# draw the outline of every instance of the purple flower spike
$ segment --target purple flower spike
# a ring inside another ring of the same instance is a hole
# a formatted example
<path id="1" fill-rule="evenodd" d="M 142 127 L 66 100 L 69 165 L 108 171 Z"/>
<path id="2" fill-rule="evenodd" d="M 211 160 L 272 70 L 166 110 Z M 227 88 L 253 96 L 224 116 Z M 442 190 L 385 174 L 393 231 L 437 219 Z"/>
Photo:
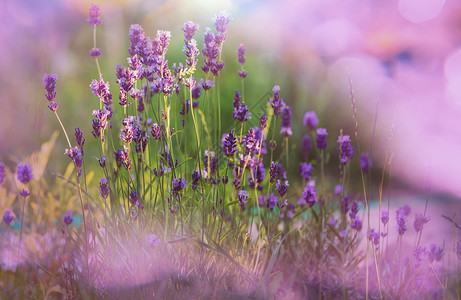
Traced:
<path id="1" fill-rule="evenodd" d="M 316 143 L 316 147 L 320 150 L 325 150 L 327 147 L 327 138 L 328 134 L 326 129 L 324 128 L 318 128 L 316 131 L 316 137 L 315 141 Z"/>
<path id="2" fill-rule="evenodd" d="M 424 215 L 420 213 L 416 213 L 415 216 L 414 225 L 414 229 L 415 227 L 416 232 L 422 231 L 423 227 L 424 224 L 429 222 L 430 218 L 429 217 L 425 217 Z"/>
<path id="3" fill-rule="evenodd" d="M 106 179 L 105 178 L 101 178 L 100 181 L 100 189 L 98 189 L 98 193 L 105 199 L 108 197 L 109 193 L 109 189 L 107 185 L 108 183 Z"/>
<path id="4" fill-rule="evenodd" d="M 101 49 L 99 48 L 92 48 L 90 51 L 90 56 L 96 58 L 100 56 L 101 56 L 102 52 L 101 54 Z"/>
<path id="5" fill-rule="evenodd" d="M 263 114 L 260 119 L 259 126 L 260 126 L 260 130 L 263 131 L 264 131 L 265 127 L 266 129 L 267 123 L 267 118 L 265 114 Z"/>
<path id="6" fill-rule="evenodd" d="M 304 179 L 305 181 L 309 181 L 312 173 L 312 170 L 313 168 L 311 163 L 308 164 L 304 162 L 305 163 L 301 163 L 298 170 L 300 174 Z"/>
<path id="7" fill-rule="evenodd" d="M 234 107 L 233 119 L 237 121 L 239 121 L 243 123 L 251 119 L 251 113 L 249 112 L 247 107 L 244 102 L 241 102 L 239 106 L 235 108 Z"/>
<path id="8" fill-rule="evenodd" d="M 172 194 L 174 198 L 178 197 L 180 191 L 185 188 L 187 187 L 187 182 L 185 179 L 181 178 L 174 178 L 172 181 Z"/>
<path id="9" fill-rule="evenodd" d="M 352 221 L 350 226 L 357 231 L 361 231 L 362 227 L 362 221 L 357 217 L 352 220 L 354 221 Z"/>
<path id="10" fill-rule="evenodd" d="M 26 184 L 32 181 L 33 180 L 33 176 L 32 169 L 30 165 L 31 164 L 19 164 L 17 168 L 17 179 L 24 184 Z"/>
<path id="11" fill-rule="evenodd" d="M 238 194 L 238 200 L 240 203 L 242 209 L 246 208 L 245 207 L 246 201 L 247 203 L 248 196 L 247 192 L 244 190 L 240 190 Z"/>
<path id="12" fill-rule="evenodd" d="M 3 219 L 3 220 L 6 224 L 8 226 L 14 221 L 15 217 L 10 210 L 7 209 L 4 214 Z"/>
<path id="13" fill-rule="evenodd" d="M 84 145 L 86 140 L 87 139 L 83 138 L 83 134 L 80 128 L 75 128 L 75 132 L 74 134 L 76 142 L 78 146 L 78 147 L 83 148 Z"/>
<path id="14" fill-rule="evenodd" d="M 6 172 L 4 164 L 0 162 L 0 184 L 3 184 L 5 182 Z"/>
<path id="15" fill-rule="evenodd" d="M 100 10 L 99 5 L 92 3 L 90 8 L 89 11 L 89 17 L 87 18 L 87 22 L 92 26 L 98 26 L 102 24 L 102 20 L 100 20 Z"/>
<path id="16" fill-rule="evenodd" d="M 184 23 L 182 30 L 183 30 L 185 38 L 188 41 L 190 41 L 193 37 L 195 33 L 199 28 L 200 27 L 199 24 L 196 24 L 191 21 L 187 21 L 189 22 Z"/>
<path id="17" fill-rule="evenodd" d="M 342 136 L 338 136 L 338 141 L 337 139 L 338 147 L 338 153 L 339 151 L 341 157 L 341 161 L 343 165 L 347 164 L 352 158 L 354 154 L 354 152 L 353 148 L 351 144 L 350 136 L 349 135 L 346 135 Z"/>
<path id="18" fill-rule="evenodd" d="M 46 97 L 49 102 L 50 102 L 54 101 L 56 97 L 55 86 L 58 76 L 59 75 L 55 74 L 50 75 L 46 73 L 44 73 L 43 80 L 43 86 L 44 86 L 46 91 L 47 91 Z"/>
<path id="19" fill-rule="evenodd" d="M 389 219 L 389 212 L 387 211 L 383 211 L 381 215 L 381 220 L 384 225 L 386 225 L 388 223 Z"/>
<path id="20" fill-rule="evenodd" d="M 28 189 L 26 188 L 25 188 L 21 190 L 19 194 L 23 197 L 26 198 L 31 195 L 30 194 L 30 193 Z"/>
<path id="21" fill-rule="evenodd" d="M 199 181 L 201 177 L 200 174 L 200 172 L 196 171 L 194 171 L 192 175 L 192 187 L 193 191 L 197 191 L 196 190 L 198 186 Z"/>
<path id="22" fill-rule="evenodd" d="M 274 96 L 269 101 L 269 103 L 273 109 L 274 113 L 274 116 L 278 116 L 280 114 L 281 110 L 285 105 L 284 101 L 281 99 L 279 93 L 280 89 L 281 88 L 277 85 L 273 87 Z"/>
<path id="23" fill-rule="evenodd" d="M 313 186 L 309 184 L 308 183 L 304 189 L 303 196 L 300 200 L 299 198 L 298 204 L 299 206 L 304 207 L 305 205 L 309 205 L 309 207 L 311 207 L 317 202 L 316 195 L 316 191 L 315 186 Z"/>
<path id="24" fill-rule="evenodd" d="M 156 248 L 159 246 L 161 241 L 160 240 L 154 233 L 146 238 L 147 242 L 150 247 L 155 249 Z"/>
<path id="25" fill-rule="evenodd" d="M 102 74 L 99 74 L 99 80 L 93 80 L 90 86 L 91 89 L 93 94 L 97 96 L 106 106 L 110 106 L 112 103 L 112 95 L 110 91 L 110 87 L 109 82 L 104 82 Z"/>
<path id="26" fill-rule="evenodd" d="M 215 82 L 211 80 L 207 80 L 203 81 L 203 77 L 200 81 L 200 83 L 205 91 L 207 91 L 213 87 L 215 86 L 214 83 Z"/>
<path id="27" fill-rule="evenodd" d="M 221 11 L 216 15 L 214 16 L 212 20 L 215 26 L 217 32 L 224 35 L 227 33 L 228 27 L 229 24 L 232 18 L 231 14 L 227 11 L 223 10 L 225 11 Z"/>
<path id="28" fill-rule="evenodd" d="M 237 140 L 234 134 L 234 131 L 230 129 L 229 133 L 224 135 L 223 144 L 223 154 L 226 156 L 231 157 L 235 154 L 237 150 L 236 145 L 237 147 Z"/>
<path id="29" fill-rule="evenodd" d="M 360 157 L 361 168 L 364 174 L 367 174 L 369 171 L 372 165 L 371 161 L 367 153 L 362 153 Z"/>
<path id="30" fill-rule="evenodd" d="M 244 64 L 246 60 L 245 57 L 245 53 L 246 49 L 243 44 L 240 44 L 240 45 L 237 49 L 238 60 L 241 65 L 243 65 Z"/>
<path id="31" fill-rule="evenodd" d="M 289 184 L 288 180 L 286 180 L 283 184 L 280 179 L 279 181 L 278 179 L 275 190 L 276 189 L 279 192 L 280 196 L 280 197 L 284 197 L 284 196 L 287 192 Z"/>
<path id="32" fill-rule="evenodd" d="M 281 133 L 284 137 L 288 137 L 292 135 L 291 123 L 292 115 L 291 111 L 292 109 L 291 107 L 285 106 L 282 111 L 282 121 L 280 135 Z"/>
<path id="33" fill-rule="evenodd" d="M 307 135 L 306 134 L 303 138 L 302 145 L 302 151 L 305 159 L 306 157 L 306 160 L 309 156 L 312 149 L 312 142 L 309 136 Z"/>
<path id="34" fill-rule="evenodd" d="M 435 244 L 431 244 L 430 249 L 428 252 L 428 259 L 431 264 L 434 261 L 439 262 L 442 260 L 443 256 L 443 248 L 441 247 L 437 247 L 437 245 Z"/>
<path id="35" fill-rule="evenodd" d="M 68 210 L 70 211 L 67 211 L 63 219 L 64 223 L 68 226 L 75 220 L 71 217 L 72 215 L 72 211 Z"/>
<path id="36" fill-rule="evenodd" d="M 303 119 L 303 123 L 307 128 L 309 131 L 313 131 L 315 130 L 317 126 L 319 121 L 314 111 L 308 111 L 310 112 L 306 112 Z"/>

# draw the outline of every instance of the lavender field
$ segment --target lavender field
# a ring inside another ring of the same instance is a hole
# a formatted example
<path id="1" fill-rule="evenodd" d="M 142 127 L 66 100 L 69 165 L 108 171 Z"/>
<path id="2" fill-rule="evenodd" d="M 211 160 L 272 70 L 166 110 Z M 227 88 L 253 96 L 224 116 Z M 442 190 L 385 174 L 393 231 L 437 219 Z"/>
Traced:
<path id="1" fill-rule="evenodd" d="M 454 0 L 328 1 L 144 1 L 140 0 L 92 2 L 72 0 L 35 2 L 7 0 L 1 3 L 0 60 L 2 66 L 0 157 L 0 299 L 461 299 L 461 226 L 460 211 L 461 147 L 461 5 Z"/>

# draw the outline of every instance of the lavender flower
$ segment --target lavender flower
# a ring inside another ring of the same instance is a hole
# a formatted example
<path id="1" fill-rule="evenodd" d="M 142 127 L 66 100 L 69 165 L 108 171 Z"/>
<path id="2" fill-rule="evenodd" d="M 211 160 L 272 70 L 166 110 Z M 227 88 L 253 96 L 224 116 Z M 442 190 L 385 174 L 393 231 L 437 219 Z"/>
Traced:
<path id="1" fill-rule="evenodd" d="M 215 86 L 214 81 L 210 80 L 205 80 L 204 82 L 203 78 L 200 80 L 200 84 L 205 91 L 209 91 L 208 90 Z"/>
<path id="2" fill-rule="evenodd" d="M 381 215 L 381 221 L 385 226 L 389 221 L 389 212 L 387 211 L 383 211 Z"/>
<path id="3" fill-rule="evenodd" d="M 295 211 L 295 205 L 293 203 L 289 203 L 291 204 L 288 204 L 287 209 L 287 216 L 290 220 L 291 219 L 294 217 L 296 209 Z"/>
<path id="4" fill-rule="evenodd" d="M 426 248 L 424 247 L 415 247 L 414 252 L 413 250 L 413 254 L 415 257 L 415 267 L 419 267 L 421 263 L 423 258 L 425 257 L 426 253 Z"/>
<path id="5" fill-rule="evenodd" d="M 129 36 L 131 44 L 131 45 L 128 51 L 130 56 L 134 56 L 135 54 L 139 54 L 142 50 L 144 44 L 149 44 L 149 43 L 146 39 L 143 28 L 138 24 L 132 24 L 130 27 L 129 32 Z"/>
<path id="6" fill-rule="evenodd" d="M 63 219 L 64 223 L 68 226 L 75 220 L 71 217 L 72 215 L 72 211 L 68 210 L 70 211 L 67 211 Z"/>
<path id="7" fill-rule="evenodd" d="M 247 135 L 244 136 L 243 139 L 242 143 L 245 149 L 245 153 L 248 154 L 250 154 L 255 151 L 257 152 L 259 149 L 259 141 L 256 137 L 255 129 L 254 128 L 250 128 Z"/>
<path id="8" fill-rule="evenodd" d="M 372 165 L 371 160 L 369 158 L 368 153 L 362 153 L 360 157 L 361 168 L 364 174 L 367 174 L 369 171 Z"/>
<path id="9" fill-rule="evenodd" d="M 285 106 L 284 107 L 282 110 L 282 119 L 281 128 L 280 135 L 281 133 L 284 137 L 288 137 L 292 135 L 291 122 L 292 116 L 291 109 L 292 111 L 291 107 Z"/>
<path id="10" fill-rule="evenodd" d="M 304 179 L 305 181 L 309 181 L 312 173 L 312 170 L 313 168 L 311 163 L 308 164 L 304 162 L 305 163 L 301 163 L 298 170 L 300 174 Z"/>
<path id="11" fill-rule="evenodd" d="M 343 165 L 347 164 L 352 158 L 354 153 L 353 146 L 352 148 L 350 137 L 349 135 L 345 135 L 343 136 L 338 136 L 338 141 L 337 139 L 338 146 L 338 150 L 340 154 L 341 158 L 341 161 Z"/>
<path id="12" fill-rule="evenodd" d="M 3 184 L 5 182 L 6 172 L 4 164 L 0 162 L 0 184 Z"/>
<path id="13" fill-rule="evenodd" d="M 99 138 L 101 134 L 101 131 L 106 129 L 108 124 L 108 120 L 110 120 L 111 116 L 112 113 L 104 105 L 103 110 L 94 110 L 92 114 L 92 115 L 96 117 L 96 119 L 93 119 L 93 123 L 92 125 L 93 129 L 92 133 L 95 138 Z"/>
<path id="14" fill-rule="evenodd" d="M 92 26 L 98 26 L 102 24 L 102 20 L 100 20 L 100 10 L 99 5 L 92 3 L 90 7 L 88 15 L 90 15 L 89 16 L 86 21 Z"/>
<path id="15" fill-rule="evenodd" d="M 21 190 L 19 194 L 23 197 L 26 198 L 29 196 L 30 196 L 30 191 L 26 188 L 25 188 Z"/>
<path id="16" fill-rule="evenodd" d="M 186 63 L 188 67 L 193 68 L 197 65 L 198 60 L 197 59 L 198 54 L 199 56 L 199 51 L 197 47 L 197 43 L 195 39 L 193 39 L 189 41 L 186 40 L 186 44 L 183 48 L 183 53 L 185 54 L 186 58 Z"/>
<path id="17" fill-rule="evenodd" d="M 403 235 L 406 231 L 407 230 L 406 223 L 406 215 L 400 212 L 400 208 L 396 213 L 397 229 L 399 235 Z"/>
<path id="18" fill-rule="evenodd" d="M 240 107 L 240 102 L 241 100 L 240 95 L 238 90 L 235 90 L 234 95 L 233 101 L 233 105 L 234 109 L 238 109 L 239 105 Z"/>
<path id="19" fill-rule="evenodd" d="M 229 12 L 224 10 L 219 12 L 214 16 L 212 20 L 215 26 L 216 31 L 222 35 L 226 35 L 228 28 L 228 26 L 232 18 L 230 13 Z M 224 41 L 223 39 L 221 42 Z"/>
<path id="20" fill-rule="evenodd" d="M 193 191 L 196 191 L 200 178 L 201 178 L 200 173 L 201 172 L 195 171 L 194 171 L 192 175 L 192 183 L 191 188 L 192 186 Z"/>
<path id="21" fill-rule="evenodd" d="M 56 96 L 55 87 L 56 81 L 58 78 L 57 74 L 48 75 L 47 73 L 44 73 L 43 80 L 43 84 L 45 87 L 46 92 L 47 90 L 46 97 L 49 102 L 49 106 L 48 107 L 54 112 L 56 111 L 59 105 L 59 103 L 55 101 Z"/>
<path id="22" fill-rule="evenodd" d="M 281 180 L 278 180 L 275 188 L 279 193 L 282 198 L 287 192 L 289 184 L 287 179 L 284 183 L 281 183 Z"/>
<path id="23" fill-rule="evenodd" d="M 239 44 L 241 45 L 237 48 L 238 60 L 238 62 L 242 65 L 244 64 L 246 60 L 245 57 L 245 53 L 246 49 L 243 44 Z"/>
<path id="24" fill-rule="evenodd" d="M 312 149 L 312 142 L 308 134 L 303 137 L 302 146 L 302 151 L 305 159 L 309 158 L 310 153 Z"/>
<path id="25" fill-rule="evenodd" d="M 269 173 L 270 173 L 270 183 L 272 184 L 274 183 L 276 179 L 286 179 L 286 176 L 285 171 L 282 165 L 277 162 L 272 161 Z"/>
<path id="26" fill-rule="evenodd" d="M 105 167 L 107 158 L 106 156 L 102 156 L 101 159 L 98 160 L 100 167 L 103 168 Z"/>
<path id="27" fill-rule="evenodd" d="M 208 173 L 212 176 L 217 172 L 218 166 L 218 158 L 216 157 L 214 152 L 212 151 L 205 150 L 204 155 L 204 167 L 207 172 Z"/>
<path id="28" fill-rule="evenodd" d="M 429 217 L 425 217 L 424 215 L 420 213 L 416 213 L 415 216 L 414 225 L 414 229 L 415 227 L 416 232 L 422 231 L 423 227 L 424 224 L 429 222 L 430 218 Z"/>
<path id="29" fill-rule="evenodd" d="M 183 30 L 184 34 L 186 40 L 190 41 L 193 37 L 195 33 L 199 28 L 199 24 L 196 24 L 191 21 L 187 21 L 189 22 L 184 23 L 182 30 Z"/>
<path id="30" fill-rule="evenodd" d="M 357 231 L 361 231 L 362 227 L 362 221 L 357 217 L 355 217 L 351 223 L 351 228 L 355 229 Z"/>
<path id="31" fill-rule="evenodd" d="M 82 149 L 85 143 L 86 139 L 84 137 L 83 139 L 83 134 L 80 128 L 75 128 L 75 132 L 74 134 L 77 145 Z"/>
<path id="32" fill-rule="evenodd" d="M 101 178 L 100 181 L 100 189 L 98 189 L 98 193 L 105 199 L 108 197 L 109 193 L 109 189 L 107 185 L 108 183 L 106 179 L 105 178 Z"/>
<path id="33" fill-rule="evenodd" d="M 15 217 L 9 209 L 7 209 L 4 214 L 3 219 L 3 220 L 6 224 L 8 226 L 14 221 Z"/>
<path id="34" fill-rule="evenodd" d="M 267 123 L 267 118 L 265 114 L 263 114 L 260 119 L 259 126 L 260 126 L 260 130 L 263 131 L 264 131 L 265 127 L 266 129 Z"/>
<path id="35" fill-rule="evenodd" d="M 123 165 L 126 169 L 130 169 L 132 163 L 130 159 L 129 158 L 128 148 L 124 145 L 124 149 L 119 149 L 114 152 L 114 156 L 116 163 L 117 167 L 119 168 Z"/>
<path id="36" fill-rule="evenodd" d="M 155 54 L 160 56 L 163 58 L 165 57 L 169 43 L 171 38 L 171 34 L 169 31 L 159 30 L 157 32 L 156 38 L 153 43 L 154 47 L 154 52 Z"/>
<path id="37" fill-rule="evenodd" d="M 138 206 L 139 208 L 139 201 L 137 193 L 135 191 L 131 191 L 130 193 L 129 200 L 132 206 Z"/>
<path id="38" fill-rule="evenodd" d="M 69 149 L 67 149 L 65 150 L 65 154 L 71 159 L 73 160 L 75 165 L 77 169 L 77 174 L 80 178 L 81 173 L 81 169 L 83 162 L 83 160 L 82 155 L 80 150 L 77 146 Z"/>
<path id="39" fill-rule="evenodd" d="M 251 113 L 249 112 L 247 107 L 244 102 L 241 102 L 239 106 L 236 108 L 234 108 L 233 119 L 237 121 L 239 121 L 243 123 L 251 119 Z"/>
<path id="40" fill-rule="evenodd" d="M 90 50 L 90 54 L 88 54 L 92 57 L 97 58 L 97 57 L 101 56 L 102 52 L 101 54 L 101 49 L 99 48 L 93 48 Z"/>
<path id="41" fill-rule="evenodd" d="M 130 143 L 134 140 L 137 140 L 140 136 L 140 130 L 139 125 L 137 125 L 136 117 L 132 116 L 130 116 L 121 121 L 123 128 L 120 129 L 120 139 L 125 143 Z"/>
<path id="42" fill-rule="evenodd" d="M 439 247 L 438 248 L 436 244 L 431 244 L 430 249 L 428 252 L 428 259 L 431 264 L 434 261 L 439 262 L 442 260 L 443 256 L 443 248 Z"/>
<path id="43" fill-rule="evenodd" d="M 316 143 L 316 147 L 320 150 L 325 150 L 327 147 L 327 138 L 328 134 L 326 129 L 324 128 L 318 128 L 316 131 L 316 137 L 315 141 Z"/>
<path id="44" fill-rule="evenodd" d="M 355 219 L 355 218 L 359 210 L 358 203 L 357 201 L 354 201 L 351 207 L 351 209 L 349 213 L 349 215 L 351 219 Z"/>
<path id="45" fill-rule="evenodd" d="M 237 150 L 236 145 L 237 147 L 237 140 L 235 136 L 234 135 L 234 131 L 232 130 L 230 130 L 228 134 L 224 134 L 223 141 L 223 154 L 226 156 L 231 157 L 235 154 Z"/>
<path id="46" fill-rule="evenodd" d="M 21 164 L 17 166 L 17 179 L 24 184 L 26 184 L 32 181 L 33 180 L 33 176 L 32 169 L 30 165 L 31 164 Z"/>
<path id="47" fill-rule="evenodd" d="M 258 200 L 261 207 L 265 207 L 270 209 L 270 211 L 274 211 L 273 210 L 278 203 L 279 198 L 277 197 L 272 193 L 266 197 L 262 195 L 260 196 Z"/>
<path id="48" fill-rule="evenodd" d="M 373 229 L 372 228 L 368 234 L 368 238 L 377 248 L 379 244 L 379 241 L 380 237 L 378 232 L 377 232 Z"/>
<path id="49" fill-rule="evenodd" d="M 202 86 L 200 82 L 199 84 L 198 84 L 194 87 L 193 87 L 191 92 L 192 96 L 192 99 L 196 99 L 200 98 L 201 94 L 201 92 Z M 202 80 L 203 82 L 203 79 Z"/>
<path id="50" fill-rule="evenodd" d="M 303 207 L 308 204 L 310 208 L 311 207 L 317 202 L 316 195 L 316 191 L 315 186 L 309 184 L 308 183 L 304 189 L 303 196 L 303 197 L 298 200 L 298 205 L 302 207 Z"/>
<path id="51" fill-rule="evenodd" d="M 263 186 L 259 185 L 264 181 L 265 177 L 265 169 L 262 163 L 262 162 L 258 164 L 257 167 L 252 169 L 251 172 L 251 176 L 250 176 L 248 185 L 253 189 L 256 188 L 259 190 L 263 190 Z"/>
<path id="52" fill-rule="evenodd" d="M 156 123 L 155 122 L 152 126 L 151 131 L 152 138 L 157 141 L 160 140 L 161 136 L 161 127 Z"/>
<path id="53" fill-rule="evenodd" d="M 315 130 L 317 126 L 319 121 L 314 111 L 308 111 L 310 112 L 306 112 L 304 116 L 303 121 L 304 126 L 306 126 L 309 131 L 313 131 Z"/>
<path id="54" fill-rule="evenodd" d="M 160 244 L 161 241 L 160 240 L 154 233 L 146 238 L 148 245 L 152 248 L 157 248 Z"/>
<path id="55" fill-rule="evenodd" d="M 281 110 L 285 105 L 284 101 L 281 99 L 279 94 L 280 88 L 277 84 L 273 88 L 274 96 L 269 101 L 269 103 L 273 109 L 274 115 L 275 116 L 277 117 L 280 114 Z"/>
<path id="56" fill-rule="evenodd" d="M 240 190 L 238 193 L 238 200 L 240 203 L 242 209 L 246 208 L 245 207 L 245 205 L 247 201 L 248 196 L 246 191 L 244 190 Z"/>
<path id="57" fill-rule="evenodd" d="M 109 82 L 104 82 L 102 74 L 100 72 L 99 76 L 99 80 L 93 80 L 90 86 L 92 93 L 97 96 L 100 100 L 102 102 L 107 106 L 110 106 L 112 103 L 112 95 L 110 91 L 110 87 Z"/>
<path id="58" fill-rule="evenodd" d="M 178 197 L 179 195 L 179 191 L 187 187 L 187 182 L 185 179 L 181 178 L 174 178 L 172 181 L 172 194 L 174 198 Z"/>

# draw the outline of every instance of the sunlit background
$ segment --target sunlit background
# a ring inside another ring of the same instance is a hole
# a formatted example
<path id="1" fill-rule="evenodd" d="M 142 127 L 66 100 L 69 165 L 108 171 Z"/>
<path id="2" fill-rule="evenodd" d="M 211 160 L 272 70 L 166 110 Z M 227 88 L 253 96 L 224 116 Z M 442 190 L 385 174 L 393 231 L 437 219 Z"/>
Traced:
<path id="1" fill-rule="evenodd" d="M 369 152 L 375 119 L 376 131 L 372 149 L 373 165 L 381 168 L 391 161 L 386 168 L 397 181 L 416 190 L 422 189 L 426 178 L 431 178 L 434 192 L 454 196 L 461 196 L 461 65 L 461 2 L 453 0 L 350 0 L 272 1 L 231 0 L 227 1 L 96 1 L 101 7 L 103 23 L 98 29 L 98 45 L 102 51 L 101 64 L 105 79 L 114 82 L 116 65 L 125 63 L 128 46 L 128 31 L 130 24 L 139 23 L 151 37 L 160 29 L 170 30 L 173 35 L 168 58 L 171 63 L 183 61 L 181 24 L 189 20 L 199 23 L 201 36 L 215 13 L 223 9 L 229 10 L 233 16 L 224 50 L 225 78 L 235 77 L 236 85 L 227 87 L 229 103 L 234 89 L 241 87 L 234 71 L 237 67 L 236 47 L 243 42 L 247 49 L 247 102 L 257 101 L 276 84 L 280 85 L 282 96 L 294 108 L 294 126 L 300 128 L 303 112 L 314 109 L 320 117 L 320 126 L 330 128 L 333 137 L 342 129 L 353 136 L 354 129 L 349 88 L 354 89 L 359 125 L 359 137 L 363 152 Z M 1 82 L 0 95 L 0 160 L 12 165 L 41 146 L 58 127 L 57 121 L 48 109 L 42 85 L 43 72 L 59 74 L 57 89 L 61 116 L 67 128 L 81 127 L 89 141 L 91 134 L 91 110 L 97 107 L 97 99 L 90 94 L 89 84 L 97 75 L 96 66 L 88 53 L 92 45 L 92 29 L 85 21 L 91 1 L 73 0 L 5 0 L 0 2 L 0 78 Z M 60 136 L 55 153 L 59 160 L 64 148 L 64 139 Z M 292 142 L 299 145 L 303 133 L 295 131 Z"/>

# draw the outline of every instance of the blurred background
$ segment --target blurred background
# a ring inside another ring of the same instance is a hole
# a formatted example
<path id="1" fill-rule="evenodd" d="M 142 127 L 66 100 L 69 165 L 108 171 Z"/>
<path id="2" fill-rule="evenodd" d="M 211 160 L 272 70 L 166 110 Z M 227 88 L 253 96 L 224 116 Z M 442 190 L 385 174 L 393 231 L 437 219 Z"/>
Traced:
<path id="1" fill-rule="evenodd" d="M 375 167 L 382 168 L 392 159 L 386 170 L 391 172 L 396 184 L 414 190 L 423 190 L 426 178 L 430 178 L 434 192 L 452 197 L 461 195 L 461 3 L 456 0 L 301 0 L 280 1 L 246 0 L 193 1 L 125 0 L 100 1 L 66 0 L 2 0 L 0 4 L 0 81 L 0 160 L 12 167 L 50 138 L 53 131 L 60 130 L 56 119 L 47 107 L 42 81 L 43 72 L 58 73 L 57 89 L 60 115 L 68 131 L 81 126 L 88 143 L 94 143 L 91 133 L 91 112 L 99 106 L 98 101 L 90 92 L 89 83 L 98 76 L 94 61 L 88 54 L 92 46 L 92 29 L 86 21 L 91 1 L 100 5 L 103 23 L 97 30 L 97 43 L 102 52 L 100 62 L 105 80 L 111 82 L 113 95 L 118 95 L 115 79 L 115 65 L 125 64 L 129 45 L 128 32 L 130 24 L 139 23 L 152 38 L 158 29 L 172 31 L 172 39 L 167 57 L 170 63 L 185 61 L 181 52 L 183 43 L 182 24 L 190 20 L 199 23 L 198 44 L 201 50 L 204 29 L 212 26 L 211 18 L 220 10 L 229 10 L 233 17 L 224 47 L 224 81 L 228 82 L 222 92 L 225 110 L 232 107 L 233 90 L 240 89 L 236 48 L 242 42 L 247 49 L 245 95 L 249 106 L 267 95 L 275 84 L 280 85 L 282 98 L 293 107 L 295 130 L 290 142 L 299 148 L 305 131 L 301 123 L 304 111 L 315 110 L 320 120 L 319 126 L 328 128 L 330 135 L 330 148 L 334 149 L 339 129 L 352 136 L 354 132 L 350 95 L 350 81 L 355 95 L 361 147 L 363 152 L 369 152 L 375 120 L 376 134 L 373 141 L 372 160 Z M 68 162 L 64 156 L 65 138 L 60 134 L 54 154 L 56 158 L 49 170 L 59 169 L 59 161 Z"/>

